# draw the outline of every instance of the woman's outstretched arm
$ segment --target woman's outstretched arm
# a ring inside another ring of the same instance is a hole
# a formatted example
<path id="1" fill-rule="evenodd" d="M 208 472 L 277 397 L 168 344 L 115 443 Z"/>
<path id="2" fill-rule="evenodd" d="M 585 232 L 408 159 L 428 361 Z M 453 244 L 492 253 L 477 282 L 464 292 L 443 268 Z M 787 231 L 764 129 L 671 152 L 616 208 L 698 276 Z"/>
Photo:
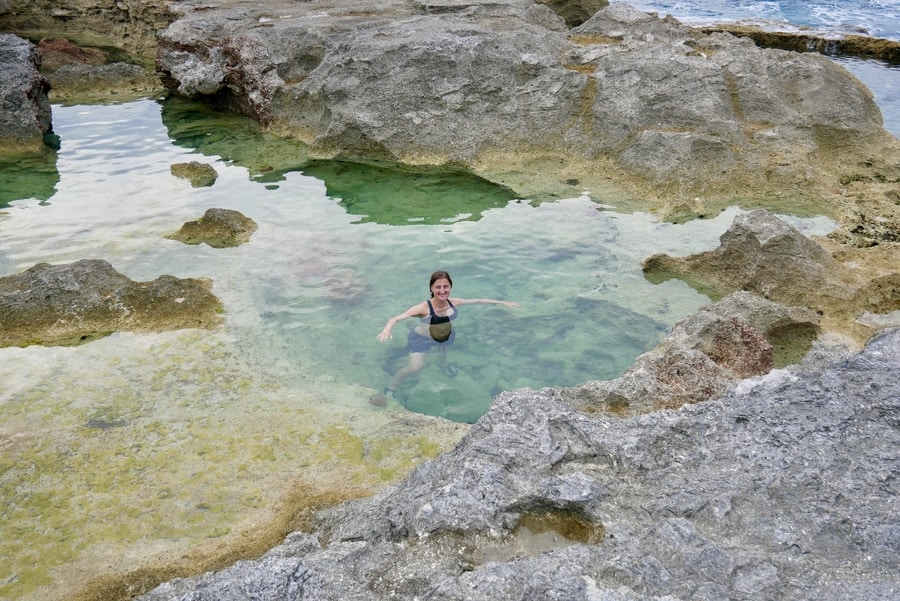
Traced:
<path id="1" fill-rule="evenodd" d="M 509 308 L 518 308 L 519 304 L 515 302 L 506 301 L 490 299 L 469 299 L 453 298 L 449 300 L 455 305 L 478 304 L 497 304 L 505 306 Z"/>
<path id="2" fill-rule="evenodd" d="M 428 314 L 426 302 L 411 307 L 402 313 L 389 319 L 383 329 L 378 335 L 377 338 L 379 342 L 383 342 L 389 339 L 392 339 L 392 328 L 398 322 L 411 317 L 421 317 Z"/>

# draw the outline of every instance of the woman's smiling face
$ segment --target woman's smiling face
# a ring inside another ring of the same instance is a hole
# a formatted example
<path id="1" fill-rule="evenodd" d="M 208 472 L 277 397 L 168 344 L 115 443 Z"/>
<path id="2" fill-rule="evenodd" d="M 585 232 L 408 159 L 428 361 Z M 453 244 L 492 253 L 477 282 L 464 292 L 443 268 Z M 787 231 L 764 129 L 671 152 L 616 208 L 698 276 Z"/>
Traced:
<path id="1" fill-rule="evenodd" d="M 434 297 L 445 301 L 449 296 L 452 285 L 446 278 L 441 278 L 436 280 L 435 280 L 431 286 L 431 291 Z"/>

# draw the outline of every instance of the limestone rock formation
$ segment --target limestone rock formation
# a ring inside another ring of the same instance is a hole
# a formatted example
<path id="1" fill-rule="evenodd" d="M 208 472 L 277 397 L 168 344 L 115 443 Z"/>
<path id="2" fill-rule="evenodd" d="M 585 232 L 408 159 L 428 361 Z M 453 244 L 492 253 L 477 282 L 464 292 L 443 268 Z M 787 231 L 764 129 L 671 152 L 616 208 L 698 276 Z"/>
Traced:
<path id="1" fill-rule="evenodd" d="M 210 96 L 278 131 L 309 143 L 311 156 L 379 159 L 418 164 L 450 164 L 476 172 L 526 194 L 536 188 L 562 187 L 564 179 L 599 188 L 614 183 L 641 195 L 702 200 L 754 198 L 801 207 L 840 194 L 841 178 L 851 171 L 900 173 L 900 142 L 882 129 L 881 115 L 868 90 L 843 69 L 820 55 L 760 49 L 749 40 L 718 33 L 709 35 L 616 2 L 574 29 L 548 7 L 525 0 L 446 2 L 384 0 L 361 9 L 355 1 L 269 5 L 205 3 L 202 10 L 190 10 L 160 34 L 157 65 L 171 90 L 186 96 Z"/>
<path id="2" fill-rule="evenodd" d="M 836 30 L 816 30 L 805 27 L 787 26 L 783 24 L 755 21 L 738 21 L 705 26 L 701 29 L 707 32 L 722 31 L 749 38 L 762 47 L 778 48 L 800 52 L 816 51 L 824 54 L 857 56 L 866 59 L 876 58 L 891 63 L 900 62 L 900 41 L 870 37 L 865 32 L 846 27 Z"/>
<path id="3" fill-rule="evenodd" d="M 147 332 L 191 328 L 211 328 L 219 323 L 220 302 L 210 291 L 211 281 L 190 278 L 182 279 L 167 275 L 148 282 L 135 282 L 115 270 L 108 262 L 101 260 L 81 260 L 74 263 L 60 265 L 38 264 L 19 274 L 0 278 L 0 346 L 55 345 L 77 344 L 120 331 Z"/>
<path id="4" fill-rule="evenodd" d="M 587 20 L 598 11 L 608 6 L 609 4 L 608 0 L 536 0 L 536 1 L 549 7 L 556 13 L 562 17 L 568 27 L 574 27 L 580 25 Z"/>
<path id="5" fill-rule="evenodd" d="M 4 0 L 7 10 L 2 10 L 4 4 L 0 2 L 0 30 L 13 31 L 33 39 L 77 37 L 73 41 L 82 41 L 91 45 L 122 48 L 136 56 L 150 59 L 151 64 L 156 50 L 156 32 L 170 23 L 176 16 L 172 13 L 185 4 L 198 4 L 193 2 L 160 2 L 156 0 Z"/>
<path id="6" fill-rule="evenodd" d="M 864 312 L 887 313 L 900 309 L 900 273 L 895 265 L 889 271 L 876 275 L 852 267 L 835 259 L 826 249 L 765 210 L 759 209 L 737 217 L 729 230 L 720 237 L 720 247 L 715 250 L 682 258 L 660 254 L 652 256 L 644 262 L 643 268 L 650 278 L 659 280 L 677 276 L 703 290 L 719 296 L 738 290 L 747 290 L 784 305 L 806 307 L 823 315 L 823 325 L 863 340 L 872 334 L 871 330 L 846 330 L 846 324 L 851 323 Z"/>
<path id="7" fill-rule="evenodd" d="M 553 390 L 504 392 L 455 449 L 419 466 L 402 482 L 367 499 L 345 503 L 319 513 L 311 530 L 295 533 L 260 559 L 240 562 L 219 572 L 171 581 L 138 598 L 142 601 L 237 601 L 251 598 L 340 600 L 439 599 L 446 601 L 509 601 L 525 599 L 671 599 L 894 600 L 900 566 L 896 520 L 899 496 L 895 479 L 900 432 L 894 425 L 900 410 L 900 329 L 877 335 L 861 353 L 795 376 L 782 371 L 748 382 L 712 402 L 626 419 L 578 414 Z"/>
<path id="8" fill-rule="evenodd" d="M 90 103 L 108 101 L 124 102 L 133 99 L 143 98 L 162 92 L 161 83 L 156 75 L 137 65 L 119 62 L 101 65 L 96 67 L 74 63 L 63 66 L 48 77 L 53 87 L 50 94 L 53 102 L 80 103 Z"/>
<path id="9" fill-rule="evenodd" d="M 46 149 L 45 136 L 52 134 L 51 109 L 48 97 L 49 83 L 39 72 L 40 60 L 36 46 L 23 38 L 7 33 L 0 33 L 0 107 L 0 153 L 29 153 L 40 152 Z"/>
<path id="10" fill-rule="evenodd" d="M 41 59 L 41 67 L 43 72 L 53 72 L 65 65 L 75 63 L 98 66 L 107 62 L 107 54 L 97 49 L 81 47 L 64 38 L 45 38 L 39 41 L 38 47 Z"/>
<path id="11" fill-rule="evenodd" d="M 801 360 L 811 348 L 819 330 L 819 317 L 815 312 L 797 307 L 785 307 L 748 292 L 737 292 L 677 322 L 670 333 L 652 350 L 638 357 L 633 364 L 621 377 L 607 381 L 593 381 L 562 390 L 560 394 L 579 409 L 589 412 L 604 411 L 620 415 L 632 415 L 705 401 L 721 394 L 742 379 L 766 374 L 775 367 L 780 368 Z"/>
<path id="12" fill-rule="evenodd" d="M 204 243 L 214 248 L 234 247 L 246 243 L 257 229 L 257 223 L 235 210 L 213 208 L 207 210 L 200 219 L 187 222 L 176 232 L 168 237 L 169 238 L 193 245 Z"/>

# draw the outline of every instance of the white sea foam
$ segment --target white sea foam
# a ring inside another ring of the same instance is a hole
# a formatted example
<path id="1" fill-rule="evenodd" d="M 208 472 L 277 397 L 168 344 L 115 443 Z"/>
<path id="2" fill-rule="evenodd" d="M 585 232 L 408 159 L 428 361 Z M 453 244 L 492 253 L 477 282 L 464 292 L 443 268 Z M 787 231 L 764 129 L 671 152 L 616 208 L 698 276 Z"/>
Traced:
<path id="1" fill-rule="evenodd" d="M 761 20 L 827 30 L 847 31 L 889 39 L 900 40 L 900 3 L 895 0 L 854 0 L 849 2 L 781 0 L 746 2 L 735 0 L 694 0 L 690 1 L 626 0 L 622 2 L 648 12 L 656 12 L 662 15 L 670 14 L 685 23 L 695 25 L 726 21 Z"/>

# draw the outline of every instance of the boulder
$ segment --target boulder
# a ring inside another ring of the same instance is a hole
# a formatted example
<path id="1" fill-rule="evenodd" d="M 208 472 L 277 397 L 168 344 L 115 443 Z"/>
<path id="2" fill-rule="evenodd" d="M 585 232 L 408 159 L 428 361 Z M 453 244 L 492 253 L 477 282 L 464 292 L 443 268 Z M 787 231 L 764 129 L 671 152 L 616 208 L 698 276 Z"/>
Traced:
<path id="1" fill-rule="evenodd" d="M 3 108 L 0 112 L 0 148 L 2 153 L 34 153 L 46 150 L 45 140 L 52 136 L 51 107 L 47 94 L 50 88 L 49 82 L 40 74 L 40 58 L 36 46 L 30 42 L 12 34 L 0 33 L 0 104 Z"/>
<path id="2" fill-rule="evenodd" d="M 187 222 L 176 232 L 166 238 L 177 240 L 192 245 L 204 243 L 214 248 L 234 247 L 246 243 L 257 229 L 256 223 L 239 212 L 234 210 L 215 208 L 207 210 L 200 219 Z"/>
<path id="3" fill-rule="evenodd" d="M 59 265 L 40 263 L 19 274 L 0 278 L 0 346 L 55 345 L 74 345 L 120 331 L 145 332 L 193 328 L 212 328 L 220 322 L 221 303 L 210 291 L 211 281 L 191 278 L 181 279 L 166 274 L 150 282 L 135 282 L 115 270 L 106 260 L 81 260 L 74 263 Z"/>
<path id="4" fill-rule="evenodd" d="M 751 291 L 780 304 L 808 308 L 822 315 L 824 329 L 838 331 L 864 341 L 872 334 L 872 330 L 847 328 L 864 312 L 887 313 L 900 309 L 900 275 L 896 264 L 886 272 L 874 274 L 858 268 L 857 262 L 840 262 L 824 247 L 765 210 L 759 209 L 737 216 L 731 228 L 720 237 L 720 246 L 715 250 L 685 257 L 673 257 L 663 254 L 654 255 L 644 261 L 643 270 L 653 282 L 678 277 L 716 298 L 737 290 Z"/>
<path id="5" fill-rule="evenodd" d="M 749 381 L 720 397 L 702 404 L 627 419 L 579 414 L 553 390 L 520 390 L 499 395 L 490 410 L 451 451 L 419 466 L 405 480 L 367 499 L 352 501 L 319 512 L 308 530 L 295 533 L 259 559 L 239 562 L 218 572 L 168 582 L 137 598 L 141 601 L 237 601 L 251 598 L 336 600 L 439 599 L 446 601 L 509 601 L 525 599 L 777 599 L 792 601 L 894 600 L 900 566 L 896 520 L 898 492 L 894 479 L 900 435 L 895 423 L 900 411 L 900 329 L 875 336 L 862 352 L 795 375 L 782 371 Z"/>
<path id="6" fill-rule="evenodd" d="M 453 165 L 510 186 L 524 196 L 533 191 L 609 190 L 610 184 L 643 196 L 698 200 L 698 212 L 746 197 L 793 205 L 794 210 L 814 204 L 836 214 L 828 200 L 841 194 L 841 176 L 884 171 L 896 177 L 900 142 L 882 129 L 881 115 L 868 90 L 842 68 L 822 56 L 756 48 L 752 41 L 721 33 L 707 34 L 615 2 L 573 29 L 547 6 L 524 0 L 445 2 L 382 0 L 361 10 L 357 2 L 334 0 L 324 3 L 297 3 L 275 6 L 211 2 L 186 13 L 160 34 L 157 66 L 171 91 L 187 96 L 210 97 L 258 120 L 272 130 L 308 142 L 311 157 L 391 160 L 399 163 Z"/>
<path id="7" fill-rule="evenodd" d="M 195 161 L 185 163 L 179 163 L 171 165 L 170 170 L 173 176 L 190 181 L 192 187 L 208 187 L 213 185 L 218 177 L 218 173 L 212 165 Z M 210 215 L 210 219 L 222 218 L 227 217 L 224 215 L 217 216 Z"/>
<path id="8" fill-rule="evenodd" d="M 819 315 L 807 309 L 781 306 L 749 292 L 737 292 L 716 303 L 707 306 L 676 323 L 671 332 L 652 350 L 639 356 L 621 377 L 606 381 L 593 381 L 562 390 L 560 394 L 578 408 L 588 412 L 604 411 L 619 415 L 631 415 L 705 401 L 721 394 L 742 379 L 766 374 L 775 367 L 783 368 L 794 362 L 799 363 L 812 347 L 819 331 Z"/>

